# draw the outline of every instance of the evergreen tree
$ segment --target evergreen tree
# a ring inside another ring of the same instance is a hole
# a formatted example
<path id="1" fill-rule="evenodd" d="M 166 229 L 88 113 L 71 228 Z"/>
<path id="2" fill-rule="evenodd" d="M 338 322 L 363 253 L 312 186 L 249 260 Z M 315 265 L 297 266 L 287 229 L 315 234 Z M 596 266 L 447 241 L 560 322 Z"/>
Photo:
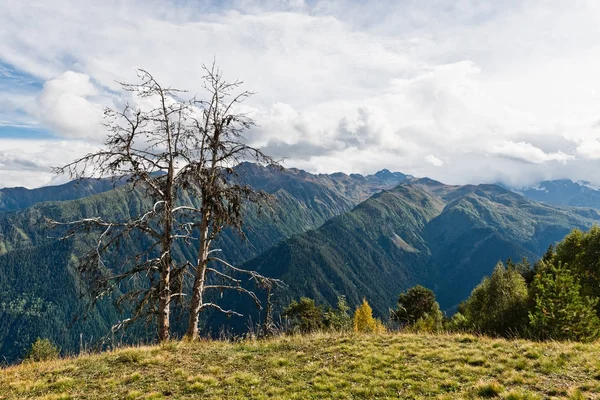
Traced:
<path id="1" fill-rule="evenodd" d="M 350 308 L 347 303 L 345 296 L 338 296 L 337 304 L 335 308 L 329 308 L 325 313 L 323 317 L 326 328 L 336 331 L 349 331 L 352 327 L 352 319 L 349 313 Z"/>
<path id="2" fill-rule="evenodd" d="M 44 339 L 38 338 L 31 346 L 26 355 L 24 360 L 31 361 L 45 361 L 55 359 L 59 357 L 60 353 L 60 348 L 53 344 L 50 340 L 46 338 Z"/>
<path id="3" fill-rule="evenodd" d="M 533 309 L 529 314 L 530 325 L 533 335 L 539 339 L 572 340 L 590 341 L 599 337 L 600 329 L 600 321 L 596 315 L 595 308 L 599 299 L 581 295 L 581 286 L 576 277 L 566 264 L 559 263 L 557 267 L 542 260 L 538 265 L 538 272 L 535 277 L 531 290 L 532 297 L 534 304 Z"/>
<path id="4" fill-rule="evenodd" d="M 569 233 L 549 254 L 544 257 L 545 261 L 550 262 L 555 265 L 562 264 L 567 264 L 574 275 L 582 278 L 579 282 L 581 286 L 581 293 L 586 296 L 596 298 L 600 297 L 600 227 L 595 225 L 587 233 L 576 229 Z M 600 303 L 597 303 L 595 310 L 600 317 Z"/>

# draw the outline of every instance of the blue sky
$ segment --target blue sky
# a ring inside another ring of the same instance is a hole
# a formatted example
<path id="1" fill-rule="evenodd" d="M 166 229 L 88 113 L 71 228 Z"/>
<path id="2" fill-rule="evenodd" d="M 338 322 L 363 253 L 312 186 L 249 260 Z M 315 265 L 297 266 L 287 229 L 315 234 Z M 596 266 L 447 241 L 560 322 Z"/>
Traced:
<path id="1" fill-rule="evenodd" d="M 349 172 L 369 173 L 385 168 L 453 183 L 502 182 L 513 185 L 529 185 L 545 179 L 566 178 L 600 183 L 600 2 L 594 0 L 508 0 L 503 2 L 475 0 L 331 1 L 274 0 L 268 1 L 230 0 L 225 2 L 136 0 L 128 1 L 9 0 L 0 7 L 0 145 L 0 187 L 20 185 L 31 187 L 60 182 L 49 168 L 101 146 L 105 133 L 100 124 L 103 107 L 120 107 L 128 98 L 115 82 L 135 80 L 135 68 L 147 68 L 163 83 L 202 94 L 200 66 L 215 59 L 228 78 L 244 80 L 244 88 L 258 93 L 244 105 L 260 126 L 247 134 L 249 141 L 296 167 L 313 172 Z"/>

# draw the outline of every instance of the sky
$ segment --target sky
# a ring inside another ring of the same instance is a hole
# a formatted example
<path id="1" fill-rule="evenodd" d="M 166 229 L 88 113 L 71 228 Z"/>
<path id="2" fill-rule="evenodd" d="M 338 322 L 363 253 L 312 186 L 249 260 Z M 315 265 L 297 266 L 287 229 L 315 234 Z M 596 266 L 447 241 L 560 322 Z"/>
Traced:
<path id="1" fill-rule="evenodd" d="M 106 134 L 101 125 L 103 107 L 119 107 L 127 98 L 116 81 L 136 82 L 136 67 L 150 71 L 160 83 L 203 95 L 201 65 L 216 62 L 228 80 L 243 80 L 243 88 L 257 93 L 242 106 L 259 125 L 246 133 L 247 142 L 278 158 L 285 158 L 285 165 L 317 173 L 343 172 L 368 174 L 384 168 L 455 184 L 501 182 L 518 188 L 549 179 L 585 180 L 600 186 L 600 2 L 596 0 L 423 0 L 355 1 L 283 0 L 248 1 L 134 0 L 127 1 L 3 0 L 0 10 L 0 187 L 24 186 L 30 188 L 63 182 L 66 178 L 52 175 L 51 169 L 101 147 Z"/>

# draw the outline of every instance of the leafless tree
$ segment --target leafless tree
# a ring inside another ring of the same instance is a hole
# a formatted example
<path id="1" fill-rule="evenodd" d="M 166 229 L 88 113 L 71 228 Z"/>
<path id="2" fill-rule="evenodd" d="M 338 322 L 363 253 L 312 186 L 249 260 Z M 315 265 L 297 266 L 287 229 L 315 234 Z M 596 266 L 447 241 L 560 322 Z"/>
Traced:
<path id="1" fill-rule="evenodd" d="M 174 300 L 189 308 L 188 338 L 197 339 L 200 314 L 209 307 L 230 315 L 241 315 L 235 311 L 222 308 L 209 293 L 232 290 L 245 294 L 260 307 L 260 301 L 248 281 L 253 281 L 259 287 L 269 287 L 280 282 L 265 277 L 254 271 L 241 269 L 227 262 L 211 245 L 225 227 L 232 227 L 242 234 L 243 210 L 247 202 L 262 203 L 268 196 L 242 183 L 234 168 L 239 162 L 249 160 L 280 167 L 279 163 L 259 150 L 244 143 L 242 133 L 255 124 L 251 118 L 238 110 L 239 104 L 253 93 L 240 90 L 241 81 L 226 82 L 214 64 L 209 68 L 203 66 L 206 99 L 184 99 L 186 92 L 160 85 L 150 73 L 144 70 L 137 71 L 141 82 L 136 84 L 122 83 L 122 89 L 132 92 L 138 103 L 147 107 L 127 104 L 122 111 L 105 110 L 105 125 L 109 133 L 103 149 L 55 169 L 55 173 L 66 173 L 72 178 L 99 177 L 108 176 L 129 181 L 131 190 L 141 190 L 148 203 L 139 215 L 123 220 L 111 221 L 96 217 L 67 222 L 49 221 L 52 226 L 62 226 L 67 230 L 64 238 L 83 232 L 97 231 L 99 235 L 94 247 L 79 259 L 78 269 L 95 300 L 119 286 L 126 280 L 141 279 L 145 283 L 128 290 L 119 300 L 136 304 L 131 322 L 141 316 L 156 315 L 159 341 L 167 340 L 170 336 L 171 305 Z M 120 260 L 119 268 L 106 265 L 105 256 L 127 240 L 144 240 L 148 248 Z M 178 246 L 188 246 L 198 254 L 194 259 L 176 257 Z"/>

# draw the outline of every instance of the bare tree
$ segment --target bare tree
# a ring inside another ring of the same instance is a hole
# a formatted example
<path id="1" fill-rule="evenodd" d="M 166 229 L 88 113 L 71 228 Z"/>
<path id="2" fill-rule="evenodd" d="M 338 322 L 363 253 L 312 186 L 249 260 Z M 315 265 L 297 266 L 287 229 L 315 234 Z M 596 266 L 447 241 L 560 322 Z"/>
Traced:
<path id="1" fill-rule="evenodd" d="M 225 227 L 232 227 L 242 234 L 243 210 L 247 202 L 262 203 L 268 196 L 242 183 L 233 167 L 242 161 L 249 160 L 280 167 L 279 163 L 259 150 L 244 143 L 242 133 L 255 124 L 247 114 L 238 112 L 238 105 L 253 93 L 239 90 L 241 81 L 226 82 L 214 64 L 210 68 L 204 67 L 204 87 L 208 94 L 208 100 L 184 99 L 184 91 L 161 86 L 149 72 L 138 69 L 139 84 L 121 83 L 123 89 L 133 93 L 140 104 L 155 104 L 151 107 L 126 105 L 122 111 L 105 110 L 105 125 L 109 132 L 104 149 L 87 155 L 61 167 L 55 168 L 55 173 L 67 173 L 71 178 L 102 177 L 108 176 L 129 181 L 133 190 L 141 190 L 148 203 L 139 215 L 116 221 L 95 217 L 68 222 L 49 221 L 52 226 L 64 226 L 67 230 L 64 239 L 82 232 L 99 231 L 95 246 L 79 259 L 78 269 L 95 301 L 127 280 L 136 279 L 144 283 L 128 290 L 119 300 L 133 303 L 135 307 L 131 321 L 143 316 L 156 315 L 159 341 L 167 340 L 170 336 L 171 303 L 175 300 L 189 307 L 190 316 L 187 337 L 197 338 L 200 313 L 209 307 L 230 315 L 241 315 L 233 310 L 226 310 L 210 299 L 208 293 L 231 290 L 247 294 L 260 308 L 260 301 L 247 281 L 251 280 L 264 287 L 280 283 L 254 272 L 236 267 L 217 255 L 220 250 L 211 247 L 215 239 Z M 121 259 L 119 267 L 106 265 L 106 255 L 117 250 L 122 242 L 129 240 L 143 241 L 147 248 Z M 197 252 L 197 257 L 191 260 L 176 256 L 179 246 L 188 246 Z"/>

